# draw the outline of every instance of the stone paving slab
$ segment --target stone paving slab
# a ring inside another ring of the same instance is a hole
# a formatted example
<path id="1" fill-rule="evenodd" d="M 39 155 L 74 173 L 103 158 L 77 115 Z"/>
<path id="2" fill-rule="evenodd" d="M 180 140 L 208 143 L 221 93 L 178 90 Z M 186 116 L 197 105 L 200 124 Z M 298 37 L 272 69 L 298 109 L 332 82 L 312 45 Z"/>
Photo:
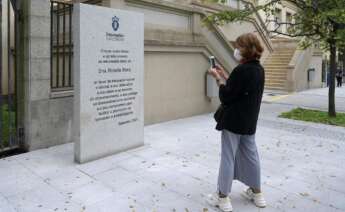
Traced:
<path id="1" fill-rule="evenodd" d="M 219 211 L 205 203 L 205 195 L 215 191 L 219 164 L 220 142 L 220 133 L 214 130 L 215 125 L 211 114 L 198 116 L 145 127 L 145 138 L 146 146 L 81 165 L 73 163 L 73 144 L 68 144 L 18 155 L 0 160 L 0 212 L 47 212 L 51 211 L 94 212 L 162 212 L 169 211 L 194 212 Z M 292 109 L 289 105 L 281 105 L 263 104 L 257 135 L 257 143 L 261 157 L 263 190 L 269 205 L 264 209 L 259 209 L 240 195 L 245 186 L 238 182 L 234 183 L 232 197 L 234 211 L 247 212 L 279 212 L 283 211 L 312 212 L 334 212 L 345 211 L 345 128 L 327 126 L 283 119 L 276 117 L 277 112 Z"/>

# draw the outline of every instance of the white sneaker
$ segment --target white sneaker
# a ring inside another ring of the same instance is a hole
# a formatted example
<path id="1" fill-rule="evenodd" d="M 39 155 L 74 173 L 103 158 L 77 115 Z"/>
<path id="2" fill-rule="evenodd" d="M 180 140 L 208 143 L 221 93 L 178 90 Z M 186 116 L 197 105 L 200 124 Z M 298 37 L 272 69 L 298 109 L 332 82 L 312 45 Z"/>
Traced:
<path id="1" fill-rule="evenodd" d="M 232 212 L 233 208 L 232 207 L 231 201 L 229 197 L 222 198 L 221 199 L 217 193 L 212 193 L 214 194 L 209 194 L 207 197 L 207 202 L 211 205 L 215 207 L 217 207 L 224 212 Z"/>
<path id="2" fill-rule="evenodd" d="M 243 191 L 243 193 L 242 193 L 244 197 L 254 202 L 254 203 L 257 207 L 264 208 L 266 207 L 266 202 L 264 198 L 262 193 L 254 193 L 251 188 L 247 188 L 249 189 Z"/>

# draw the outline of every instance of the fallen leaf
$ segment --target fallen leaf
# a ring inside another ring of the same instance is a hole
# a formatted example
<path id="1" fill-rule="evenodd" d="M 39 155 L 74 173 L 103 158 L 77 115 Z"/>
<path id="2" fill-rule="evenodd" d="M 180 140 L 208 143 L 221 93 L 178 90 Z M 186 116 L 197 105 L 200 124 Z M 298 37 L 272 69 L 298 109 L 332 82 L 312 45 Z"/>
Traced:
<path id="1" fill-rule="evenodd" d="M 309 196 L 309 194 L 305 192 L 303 193 L 299 193 L 300 195 L 305 197 Z"/>

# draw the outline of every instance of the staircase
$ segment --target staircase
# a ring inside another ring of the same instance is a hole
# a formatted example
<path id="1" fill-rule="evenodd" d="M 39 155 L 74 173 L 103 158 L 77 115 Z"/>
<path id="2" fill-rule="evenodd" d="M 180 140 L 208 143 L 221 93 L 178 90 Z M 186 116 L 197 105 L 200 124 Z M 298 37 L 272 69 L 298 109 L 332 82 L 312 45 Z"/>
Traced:
<path id="1" fill-rule="evenodd" d="M 288 70 L 288 66 L 295 52 L 297 45 L 296 41 L 285 39 L 275 39 L 271 41 L 273 42 L 274 52 L 265 60 L 264 64 L 266 80 L 265 85 L 265 89 L 268 90 L 286 91 L 287 74 Z"/>

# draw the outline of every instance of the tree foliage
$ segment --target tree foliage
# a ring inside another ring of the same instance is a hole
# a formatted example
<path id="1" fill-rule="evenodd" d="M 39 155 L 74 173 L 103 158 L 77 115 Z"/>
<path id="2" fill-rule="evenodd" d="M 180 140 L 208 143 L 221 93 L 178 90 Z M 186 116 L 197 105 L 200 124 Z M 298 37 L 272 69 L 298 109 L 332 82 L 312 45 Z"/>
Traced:
<path id="1" fill-rule="evenodd" d="M 206 24 L 215 24 L 222 25 L 229 22 L 245 21 L 253 17 L 253 13 L 264 12 L 266 19 L 266 25 L 271 23 L 276 27 L 268 30 L 272 33 L 297 38 L 301 38 L 301 46 L 306 48 L 316 43 L 330 52 L 330 69 L 329 104 L 328 112 L 329 116 L 334 117 L 336 116 L 335 105 L 335 85 L 336 59 L 337 49 L 345 49 L 345 0 L 266 0 L 266 3 L 259 5 L 252 4 L 251 0 L 239 0 L 245 5 L 244 9 L 238 9 L 224 10 L 208 16 L 204 20 Z M 278 18 L 276 18 L 277 7 L 286 4 L 290 4 L 297 8 L 296 13 L 292 15 L 291 20 L 283 22 Z M 225 3 L 223 0 L 203 0 L 205 1 Z M 287 29 L 287 31 L 280 31 L 281 26 Z"/>
<path id="2" fill-rule="evenodd" d="M 345 46 L 345 0 L 267 0 L 265 4 L 259 5 L 255 5 L 250 2 L 250 0 L 241 0 L 245 5 L 244 9 L 228 10 L 221 11 L 217 13 L 209 15 L 205 20 L 206 23 L 211 23 L 221 25 L 229 22 L 244 21 L 252 17 L 252 14 L 259 12 L 263 12 L 267 18 L 265 20 L 267 24 L 272 23 L 277 27 L 269 30 L 272 33 L 284 35 L 291 37 L 303 37 L 303 46 L 307 47 L 314 43 L 318 43 L 325 44 L 322 46 L 329 47 L 329 42 L 334 41 L 338 47 Z M 282 22 L 275 18 L 275 12 L 278 5 L 281 5 L 285 3 L 289 3 L 295 6 L 297 9 L 296 13 L 292 15 L 292 22 Z M 279 29 L 284 26 L 288 29 L 287 32 L 281 32 Z M 207 0 L 211 2 L 223 2 L 225 1 Z"/>

